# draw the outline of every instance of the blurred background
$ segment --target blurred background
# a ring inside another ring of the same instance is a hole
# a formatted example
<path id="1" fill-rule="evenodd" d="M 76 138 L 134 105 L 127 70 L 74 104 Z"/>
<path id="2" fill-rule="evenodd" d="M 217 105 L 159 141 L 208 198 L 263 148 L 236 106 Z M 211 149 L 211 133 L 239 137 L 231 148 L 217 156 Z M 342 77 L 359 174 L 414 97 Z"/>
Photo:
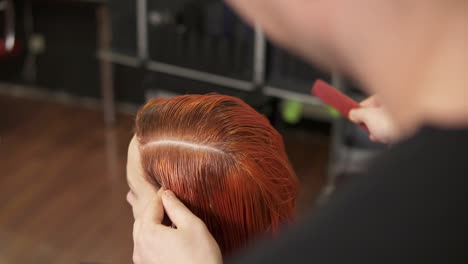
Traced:
<path id="1" fill-rule="evenodd" d="M 125 171 L 127 145 L 132 136 L 133 120 L 136 109 L 153 96 L 171 97 L 179 94 L 216 92 L 240 97 L 266 116 L 284 137 L 290 159 L 301 181 L 302 190 L 299 199 L 299 214 L 319 204 L 341 182 L 362 170 L 370 158 L 378 153 L 382 146 L 370 143 L 365 132 L 351 124 L 309 94 L 315 79 L 323 79 L 357 100 L 366 97 L 357 86 L 337 73 L 321 71 L 269 42 L 260 29 L 246 25 L 220 0 L 0 0 L 0 263 L 131 263 L 133 217 L 125 199 L 127 189 Z"/>

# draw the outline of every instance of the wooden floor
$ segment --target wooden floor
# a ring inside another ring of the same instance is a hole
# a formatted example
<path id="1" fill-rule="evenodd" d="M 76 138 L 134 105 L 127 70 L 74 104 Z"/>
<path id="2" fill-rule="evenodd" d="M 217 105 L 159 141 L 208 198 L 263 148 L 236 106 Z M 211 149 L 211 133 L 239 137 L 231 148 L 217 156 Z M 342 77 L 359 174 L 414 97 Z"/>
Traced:
<path id="1" fill-rule="evenodd" d="M 35 100 L 0 95 L 0 263 L 131 263 L 132 239 L 131 233 L 133 221 L 130 208 L 124 199 L 127 189 L 125 177 L 126 147 L 132 135 L 132 117 L 120 115 L 116 126 L 110 130 L 104 126 L 99 111 Z M 317 194 L 324 181 L 328 145 L 324 136 L 313 136 L 300 132 L 295 132 L 285 137 L 291 160 L 303 183 L 304 191 L 301 195 L 300 203 L 303 209 Z"/>

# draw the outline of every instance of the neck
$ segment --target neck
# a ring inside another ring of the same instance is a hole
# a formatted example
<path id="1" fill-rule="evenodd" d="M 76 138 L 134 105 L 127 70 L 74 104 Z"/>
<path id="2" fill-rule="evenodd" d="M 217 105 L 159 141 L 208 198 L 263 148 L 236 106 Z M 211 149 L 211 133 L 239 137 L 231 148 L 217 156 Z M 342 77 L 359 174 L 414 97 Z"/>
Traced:
<path id="1" fill-rule="evenodd" d="M 465 18 L 464 12 L 460 12 L 461 16 L 449 16 L 432 23 L 425 38 L 420 39 L 421 35 L 416 34 L 408 41 L 413 41 L 414 50 L 409 49 L 406 58 L 404 67 L 398 68 L 397 64 L 387 64 L 382 74 L 373 74 L 373 78 L 367 83 L 370 87 L 379 85 L 382 91 L 388 91 L 384 95 L 393 100 L 384 101 L 388 106 L 403 134 L 411 134 L 424 125 L 432 125 L 449 128 L 462 127 L 468 127 L 468 26 L 468 18 Z M 390 73 L 396 68 L 395 74 Z M 394 91 L 399 89 L 399 95 Z M 414 45 L 415 42 L 422 45 Z M 385 75 L 390 76 L 381 78 Z"/>

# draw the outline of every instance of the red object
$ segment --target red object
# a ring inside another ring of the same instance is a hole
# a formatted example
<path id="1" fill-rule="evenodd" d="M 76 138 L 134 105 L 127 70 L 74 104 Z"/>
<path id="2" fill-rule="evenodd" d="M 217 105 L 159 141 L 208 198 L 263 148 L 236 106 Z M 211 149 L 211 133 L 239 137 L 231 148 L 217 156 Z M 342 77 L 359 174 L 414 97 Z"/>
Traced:
<path id="1" fill-rule="evenodd" d="M 322 80 L 317 80 L 314 84 L 312 88 L 312 94 L 328 105 L 334 108 L 339 112 L 345 117 L 349 120 L 349 112 L 353 109 L 361 107 L 357 102 L 352 99 Z M 368 129 L 364 124 L 359 125 L 368 132 Z"/>
<path id="2" fill-rule="evenodd" d="M 5 44 L 5 42 L 3 38 L 0 38 L 0 59 L 2 59 L 8 57 L 19 55 L 21 51 L 21 48 L 17 41 L 15 43 L 12 50 L 8 51 L 7 50 Z"/>

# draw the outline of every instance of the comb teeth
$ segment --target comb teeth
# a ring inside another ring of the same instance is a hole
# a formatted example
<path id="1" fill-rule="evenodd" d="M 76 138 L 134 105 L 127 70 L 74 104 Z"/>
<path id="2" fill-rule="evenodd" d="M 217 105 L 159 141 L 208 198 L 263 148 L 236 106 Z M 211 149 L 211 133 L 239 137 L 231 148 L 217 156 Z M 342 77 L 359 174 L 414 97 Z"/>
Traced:
<path id="1" fill-rule="evenodd" d="M 314 84 L 312 88 L 312 94 L 318 98 L 326 104 L 336 109 L 342 115 L 349 120 L 349 112 L 353 109 L 358 108 L 361 106 L 349 97 L 345 95 L 325 82 L 321 80 L 317 80 Z M 368 131 L 367 127 L 363 124 L 359 125 L 364 129 Z"/>

